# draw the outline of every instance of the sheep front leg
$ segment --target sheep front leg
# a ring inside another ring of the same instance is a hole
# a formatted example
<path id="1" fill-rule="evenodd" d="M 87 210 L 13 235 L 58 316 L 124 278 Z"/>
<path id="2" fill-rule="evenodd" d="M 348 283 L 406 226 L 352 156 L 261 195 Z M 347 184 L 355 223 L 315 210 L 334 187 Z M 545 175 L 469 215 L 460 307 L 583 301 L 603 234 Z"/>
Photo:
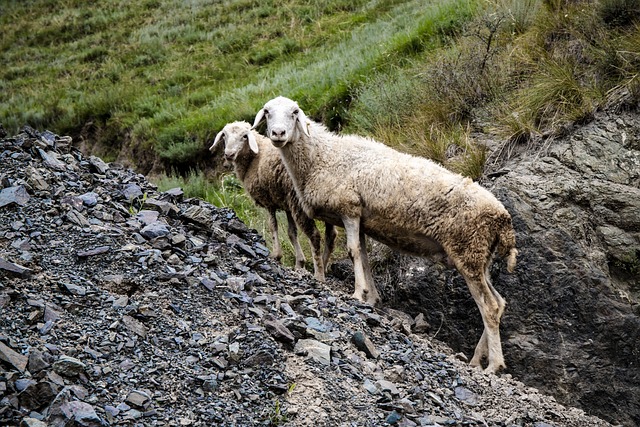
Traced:
<path id="1" fill-rule="evenodd" d="M 360 229 L 360 218 L 354 218 L 344 217 L 343 220 L 347 242 L 347 247 L 354 266 L 355 284 L 355 291 L 352 297 L 368 304 L 375 305 L 379 300 L 379 296 L 373 280 L 366 252 L 366 245 L 364 245 L 364 234 Z"/>
<path id="2" fill-rule="evenodd" d="M 279 239 L 278 230 L 278 226 L 276 216 L 276 209 L 268 209 L 268 225 L 271 233 L 273 244 L 273 249 L 270 255 L 270 257 L 279 261 L 282 257 L 282 251 Z"/>
<path id="3" fill-rule="evenodd" d="M 290 212 L 288 210 L 286 213 L 288 224 L 288 235 L 291 242 L 293 246 L 295 253 L 295 269 L 304 269 L 306 258 L 299 243 L 297 231 L 297 226 Z"/>

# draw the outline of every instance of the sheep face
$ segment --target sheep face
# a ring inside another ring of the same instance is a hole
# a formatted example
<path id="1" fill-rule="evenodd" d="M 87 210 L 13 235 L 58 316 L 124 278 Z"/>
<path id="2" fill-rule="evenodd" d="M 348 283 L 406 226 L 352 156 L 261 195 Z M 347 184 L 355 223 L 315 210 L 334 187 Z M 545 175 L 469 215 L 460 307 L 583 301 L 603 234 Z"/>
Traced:
<path id="1" fill-rule="evenodd" d="M 274 146 L 280 148 L 284 147 L 287 143 L 298 138 L 298 132 L 302 131 L 305 135 L 309 136 L 309 121 L 304 113 L 295 101 L 281 96 L 268 101 L 257 114 L 253 126 L 254 129 L 262 120 L 266 118 L 267 126 L 267 135 L 271 140 Z"/>
<path id="2" fill-rule="evenodd" d="M 251 125 L 246 122 L 235 122 L 226 125 L 216 136 L 215 140 L 209 150 L 213 153 L 219 143 L 224 143 L 224 152 L 225 166 L 229 166 L 233 164 L 237 158 L 247 147 L 253 152 L 257 154 L 259 150 L 255 137 L 251 129 Z"/>

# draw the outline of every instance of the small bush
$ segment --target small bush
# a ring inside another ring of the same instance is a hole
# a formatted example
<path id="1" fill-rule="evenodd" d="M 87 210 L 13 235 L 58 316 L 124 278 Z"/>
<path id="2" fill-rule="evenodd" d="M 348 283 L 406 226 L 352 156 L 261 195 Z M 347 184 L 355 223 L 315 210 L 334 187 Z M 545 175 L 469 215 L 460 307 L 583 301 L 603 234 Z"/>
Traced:
<path id="1" fill-rule="evenodd" d="M 540 64 L 540 72 L 533 76 L 531 84 L 518 93 L 513 101 L 513 110 L 521 113 L 523 117 L 529 117 L 530 122 L 529 127 L 540 130 L 554 130 L 565 124 L 584 120 L 590 117 L 595 110 L 596 99 L 600 98 L 596 88 L 590 85 L 590 81 L 583 81 L 578 74 L 578 71 L 571 62 L 559 62 L 552 60 L 547 60 Z"/>
<path id="2" fill-rule="evenodd" d="M 602 20 L 611 27 L 620 27 L 627 26 L 637 21 L 640 17 L 640 0 L 600 0 L 598 4 L 598 12 Z"/>

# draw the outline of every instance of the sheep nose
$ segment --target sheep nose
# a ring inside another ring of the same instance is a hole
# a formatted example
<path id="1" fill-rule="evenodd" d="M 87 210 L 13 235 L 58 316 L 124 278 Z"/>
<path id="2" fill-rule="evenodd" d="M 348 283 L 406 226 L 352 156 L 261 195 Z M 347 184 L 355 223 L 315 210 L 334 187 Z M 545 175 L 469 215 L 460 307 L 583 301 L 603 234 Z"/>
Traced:
<path id="1" fill-rule="evenodd" d="M 284 139 L 286 132 L 286 130 L 282 129 L 283 130 L 277 129 L 272 129 L 271 132 L 271 137 L 274 138 L 280 139 Z"/>
<path id="2" fill-rule="evenodd" d="M 224 154 L 224 159 L 229 162 L 233 160 L 233 155 L 231 154 Z"/>

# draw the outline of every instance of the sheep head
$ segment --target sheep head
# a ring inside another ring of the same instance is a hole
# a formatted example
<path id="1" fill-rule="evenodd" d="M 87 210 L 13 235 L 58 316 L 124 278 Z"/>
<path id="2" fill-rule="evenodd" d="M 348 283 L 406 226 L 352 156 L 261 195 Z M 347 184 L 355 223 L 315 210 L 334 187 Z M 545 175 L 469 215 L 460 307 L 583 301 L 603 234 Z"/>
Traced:
<path id="1" fill-rule="evenodd" d="M 266 119 L 267 125 L 267 135 L 271 140 L 274 146 L 281 148 L 297 137 L 297 132 L 302 132 L 309 137 L 309 127 L 310 123 L 305 114 L 293 100 L 280 96 L 267 102 L 261 110 L 257 114 L 254 121 L 253 128 L 257 127 L 263 119 Z"/>
<path id="2" fill-rule="evenodd" d="M 209 150 L 214 152 L 219 143 L 224 143 L 224 152 L 225 166 L 232 164 L 243 151 L 248 147 L 252 152 L 257 154 L 259 150 L 258 145 L 250 124 L 246 122 L 234 122 L 226 125 L 216 136 L 212 145 Z"/>

